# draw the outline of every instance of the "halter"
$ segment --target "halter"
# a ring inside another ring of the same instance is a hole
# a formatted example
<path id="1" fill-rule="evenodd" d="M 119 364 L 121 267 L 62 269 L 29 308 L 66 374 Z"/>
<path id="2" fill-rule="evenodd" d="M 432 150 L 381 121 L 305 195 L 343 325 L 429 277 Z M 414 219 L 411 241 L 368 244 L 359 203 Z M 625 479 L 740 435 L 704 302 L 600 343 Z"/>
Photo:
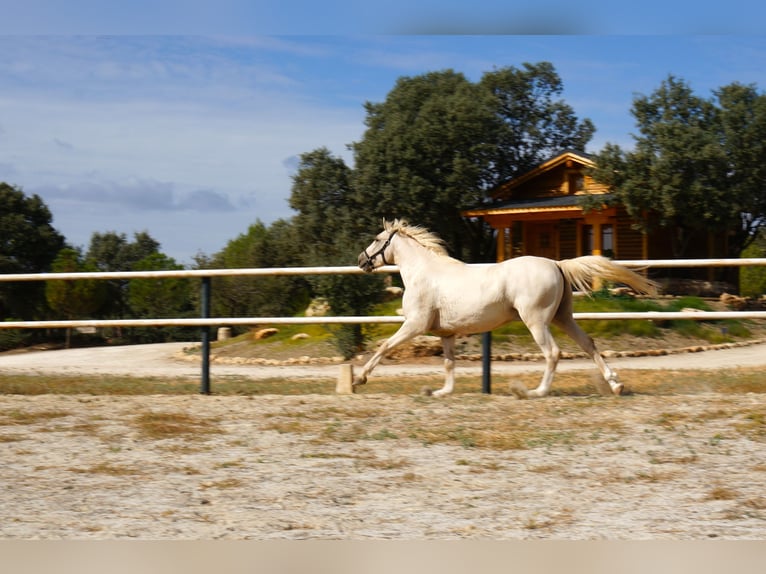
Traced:
<path id="1" fill-rule="evenodd" d="M 366 258 L 364 265 L 365 268 L 369 267 L 371 269 L 374 267 L 373 262 L 376 257 L 381 256 L 384 265 L 392 265 L 385 259 L 385 251 L 389 246 L 394 235 L 397 233 L 398 229 L 392 231 L 380 249 L 378 249 L 373 255 L 368 255 L 366 249 L 362 250 Z"/>

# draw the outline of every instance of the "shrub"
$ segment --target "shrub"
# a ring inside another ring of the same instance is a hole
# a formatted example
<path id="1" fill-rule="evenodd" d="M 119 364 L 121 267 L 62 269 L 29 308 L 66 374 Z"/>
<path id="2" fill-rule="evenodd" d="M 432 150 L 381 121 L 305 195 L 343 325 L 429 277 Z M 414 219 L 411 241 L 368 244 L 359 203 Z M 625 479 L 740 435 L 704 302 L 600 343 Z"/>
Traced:
<path id="1" fill-rule="evenodd" d="M 755 267 L 740 267 L 740 293 L 742 296 L 758 298 L 766 292 L 766 266 L 759 266 Z M 762 258 L 766 257 L 766 235 L 762 234 L 758 239 L 742 252 L 742 258 Z"/>

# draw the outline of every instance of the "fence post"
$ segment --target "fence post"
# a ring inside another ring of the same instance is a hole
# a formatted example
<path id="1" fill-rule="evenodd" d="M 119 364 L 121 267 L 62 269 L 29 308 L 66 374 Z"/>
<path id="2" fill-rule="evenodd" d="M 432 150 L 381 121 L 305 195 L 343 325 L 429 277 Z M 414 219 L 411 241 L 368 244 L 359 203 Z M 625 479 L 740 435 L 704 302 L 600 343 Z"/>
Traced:
<path id="1" fill-rule="evenodd" d="M 482 333 L 482 392 L 486 394 L 491 394 L 491 331 Z"/>
<path id="2" fill-rule="evenodd" d="M 210 327 L 206 325 L 201 327 L 201 394 L 210 394 Z M 210 317 L 210 312 L 211 280 L 209 276 L 202 277 L 201 290 L 201 318 L 206 319 Z"/>

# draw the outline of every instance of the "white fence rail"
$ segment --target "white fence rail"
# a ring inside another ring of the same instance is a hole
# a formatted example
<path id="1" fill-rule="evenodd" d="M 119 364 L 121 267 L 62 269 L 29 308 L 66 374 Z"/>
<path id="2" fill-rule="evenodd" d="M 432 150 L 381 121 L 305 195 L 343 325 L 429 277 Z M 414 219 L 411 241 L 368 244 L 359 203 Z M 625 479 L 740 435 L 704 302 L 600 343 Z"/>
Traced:
<path id="1" fill-rule="evenodd" d="M 41 329 L 96 327 L 159 327 L 163 326 L 202 327 L 202 394 L 210 394 L 209 365 L 209 328 L 215 326 L 298 324 L 343 324 L 402 323 L 404 318 L 399 316 L 269 317 L 210 317 L 210 281 L 211 277 L 334 274 L 360 274 L 364 272 L 357 267 L 306 267 L 184 270 L 161 271 L 0 274 L 0 282 L 28 282 L 32 281 L 100 279 L 113 280 L 184 278 L 200 278 L 202 283 L 201 318 L 128 319 L 98 320 L 0 321 L 0 329 Z M 731 311 L 721 312 L 682 311 L 678 312 L 632 312 L 574 313 L 575 320 L 662 320 L 685 319 L 702 321 L 732 319 L 766 319 L 766 311 Z M 766 266 L 766 258 L 743 258 L 739 259 L 658 260 L 614 261 L 630 268 L 682 268 Z M 399 271 L 397 266 L 385 266 L 378 269 L 377 273 L 394 273 Z M 484 389 L 488 392 L 488 361 L 485 355 Z"/>
<path id="2" fill-rule="evenodd" d="M 348 324 L 401 323 L 404 319 L 400 316 L 336 316 L 332 317 L 221 317 L 141 319 L 24 321 L 0 321 L 0 329 L 7 329 L 104 327 L 155 327 L 166 326 L 189 327 L 234 326 L 266 324 Z M 208 279 L 214 277 L 249 276 L 275 276 L 329 274 L 361 274 L 365 272 L 354 266 L 341 267 L 302 267 L 182 270 L 160 271 L 50 273 L 22 274 L 0 274 L 0 282 L 21 282 L 54 280 L 113 279 L 144 279 L 193 278 Z M 747 311 L 701 312 L 682 311 L 678 312 L 628 312 L 574 313 L 575 320 L 628 320 L 632 319 L 661 320 L 685 319 L 702 321 L 746 318 L 766 319 L 766 311 Z M 740 259 L 654 260 L 628 260 L 615 262 L 627 267 L 638 268 L 660 267 L 665 268 L 725 267 L 738 266 L 766 266 L 766 258 L 744 258 Z M 376 273 L 398 273 L 398 267 L 393 265 L 380 267 Z"/>
<path id="3" fill-rule="evenodd" d="M 324 317 L 251 317 L 247 318 L 235 317 L 198 318 L 136 319 L 112 320 L 11 321 L 0 322 L 0 329 L 57 329 L 61 328 L 156 327 L 168 326 L 181 327 L 209 327 L 232 326 L 271 325 L 342 324 L 395 324 L 405 322 L 402 316 L 326 316 Z M 703 321 L 737 319 L 766 319 L 766 311 L 725 311 L 721 312 L 691 311 L 677 312 L 582 312 L 573 314 L 575 320 L 648 320 L 653 321 L 676 320 L 698 320 Z"/>

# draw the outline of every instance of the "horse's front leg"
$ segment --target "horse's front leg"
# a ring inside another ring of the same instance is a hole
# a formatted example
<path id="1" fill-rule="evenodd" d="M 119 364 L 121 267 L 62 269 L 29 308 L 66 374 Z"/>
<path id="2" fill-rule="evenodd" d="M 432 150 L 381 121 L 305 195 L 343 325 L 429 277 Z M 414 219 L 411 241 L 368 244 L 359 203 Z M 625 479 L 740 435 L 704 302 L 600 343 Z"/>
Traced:
<path id="1" fill-rule="evenodd" d="M 361 373 L 353 379 L 353 387 L 367 383 L 367 377 L 380 361 L 390 350 L 420 334 L 424 333 L 426 329 L 418 322 L 413 322 L 406 320 L 399 329 L 390 338 L 383 342 L 377 351 L 367 362 L 363 367 Z"/>
<path id="2" fill-rule="evenodd" d="M 454 361 L 455 337 L 453 334 L 452 336 L 442 337 L 442 342 L 444 358 L 445 374 L 445 382 L 443 388 L 432 393 L 434 397 L 440 397 L 452 393 L 454 388 Z"/>

